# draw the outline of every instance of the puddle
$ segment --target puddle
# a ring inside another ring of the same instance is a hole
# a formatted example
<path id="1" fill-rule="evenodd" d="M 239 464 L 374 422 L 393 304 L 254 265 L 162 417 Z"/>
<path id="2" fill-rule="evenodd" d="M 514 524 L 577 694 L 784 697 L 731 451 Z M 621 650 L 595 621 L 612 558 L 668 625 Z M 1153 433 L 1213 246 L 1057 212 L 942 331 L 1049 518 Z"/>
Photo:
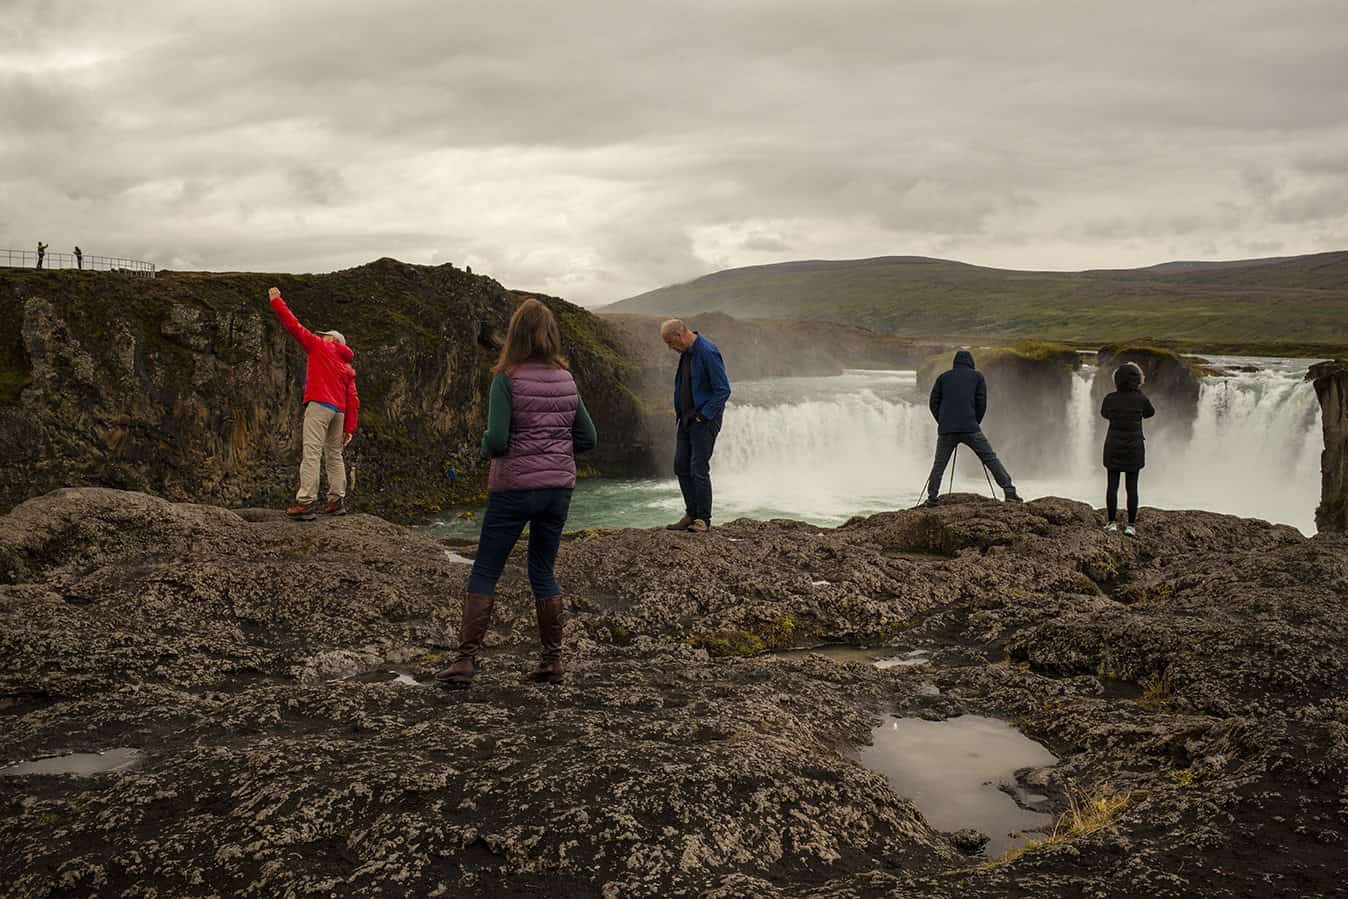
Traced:
<path id="1" fill-rule="evenodd" d="M 385 683 L 390 683 L 408 686 L 423 686 L 423 684 L 405 672 L 389 669 L 374 669 L 352 675 L 343 679 L 351 682 L 368 684 Z"/>
<path id="2" fill-rule="evenodd" d="M 452 562 L 471 565 L 474 564 L 474 560 L 452 550 L 445 550 L 444 554 L 447 559 Z"/>
<path id="3" fill-rule="evenodd" d="M 1022 808 L 1014 797 L 1026 804 L 1046 803 L 1046 797 L 1027 793 L 1015 782 L 1015 772 L 1023 768 L 1053 766 L 1059 760 L 1040 744 L 1023 735 L 1005 722 L 980 716 L 966 715 L 939 721 L 889 717 L 873 733 L 873 745 L 860 750 L 858 758 L 863 765 L 885 775 L 896 793 L 913 801 L 934 830 L 949 832 L 971 827 L 991 837 L 983 853 L 993 858 L 1027 839 L 1020 832 L 1050 827 L 1055 816 Z"/>
<path id="4" fill-rule="evenodd" d="M 780 651 L 768 654 L 775 658 L 802 658 L 812 655 L 820 655 L 839 663 L 863 662 L 882 669 L 900 667 L 913 667 L 931 664 L 930 651 L 922 649 L 900 652 L 895 647 L 881 647 L 871 648 L 840 645 L 831 645 L 807 649 L 796 649 Z"/>
<path id="5" fill-rule="evenodd" d="M 141 750 L 129 748 L 117 748 L 100 752 L 71 753 L 24 762 L 0 768 L 0 776 L 67 775 L 83 776 L 120 771 L 137 766 L 145 756 Z"/>

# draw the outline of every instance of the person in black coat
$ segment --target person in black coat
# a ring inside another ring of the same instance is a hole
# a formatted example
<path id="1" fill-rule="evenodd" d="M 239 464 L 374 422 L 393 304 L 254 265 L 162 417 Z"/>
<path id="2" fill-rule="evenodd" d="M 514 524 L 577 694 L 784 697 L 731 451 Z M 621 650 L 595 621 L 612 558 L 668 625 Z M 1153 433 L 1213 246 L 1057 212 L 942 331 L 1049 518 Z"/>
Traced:
<path id="1" fill-rule="evenodd" d="M 931 392 L 929 404 L 932 415 L 938 421 L 938 440 L 934 464 L 928 482 L 928 507 L 939 506 L 940 485 L 952 454 L 960 444 L 969 445 L 989 470 L 1009 502 L 1021 502 L 1009 473 L 998 458 L 990 442 L 980 429 L 987 407 L 987 387 L 983 374 L 976 370 L 972 353 L 961 349 L 954 357 L 954 366 L 936 379 Z"/>
<path id="2" fill-rule="evenodd" d="M 1124 534 L 1135 537 L 1138 508 L 1138 475 L 1145 464 L 1145 443 L 1142 421 L 1155 415 L 1155 409 L 1141 389 L 1145 379 L 1141 367 L 1129 361 L 1114 372 L 1114 381 L 1117 389 L 1102 400 L 1101 415 L 1110 422 L 1104 446 L 1103 461 L 1108 473 L 1107 499 L 1108 531 L 1117 531 L 1118 493 L 1121 478 L 1126 479 L 1128 523 Z"/>

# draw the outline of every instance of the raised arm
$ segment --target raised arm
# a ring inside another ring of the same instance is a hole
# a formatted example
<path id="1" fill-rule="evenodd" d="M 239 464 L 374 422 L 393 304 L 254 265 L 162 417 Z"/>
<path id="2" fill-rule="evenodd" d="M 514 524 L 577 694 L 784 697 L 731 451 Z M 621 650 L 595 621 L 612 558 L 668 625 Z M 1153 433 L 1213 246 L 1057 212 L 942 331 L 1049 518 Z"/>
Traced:
<path id="1" fill-rule="evenodd" d="M 1152 417 L 1157 413 L 1149 399 L 1143 394 L 1143 409 L 1142 414 L 1144 419 Z"/>
<path id="2" fill-rule="evenodd" d="M 273 287 L 269 291 L 270 304 L 276 316 L 285 330 L 301 344 L 307 352 L 314 350 L 322 341 L 301 324 L 285 304 L 278 288 Z"/>

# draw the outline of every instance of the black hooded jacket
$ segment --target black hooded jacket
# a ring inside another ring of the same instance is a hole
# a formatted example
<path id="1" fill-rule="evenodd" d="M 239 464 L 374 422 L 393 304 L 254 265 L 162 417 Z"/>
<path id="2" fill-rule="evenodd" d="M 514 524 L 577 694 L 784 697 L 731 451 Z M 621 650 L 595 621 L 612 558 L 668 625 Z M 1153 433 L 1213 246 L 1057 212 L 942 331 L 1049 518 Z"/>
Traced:
<path id="1" fill-rule="evenodd" d="M 951 434 L 972 433 L 980 430 L 987 406 L 987 390 L 984 375 L 976 370 L 972 354 L 966 350 L 961 350 L 954 356 L 954 367 L 940 375 L 934 383 L 930 397 L 930 409 L 939 426 L 938 434 Z"/>
<path id="2" fill-rule="evenodd" d="M 1110 423 L 1104 446 L 1103 465 L 1110 470 L 1129 472 L 1140 471 L 1145 465 L 1145 442 L 1142 420 L 1154 416 L 1155 410 L 1147 397 L 1141 390 L 1142 378 L 1140 370 L 1131 365 L 1123 365 L 1115 374 L 1116 391 L 1106 396 L 1102 403 L 1101 414 Z"/>

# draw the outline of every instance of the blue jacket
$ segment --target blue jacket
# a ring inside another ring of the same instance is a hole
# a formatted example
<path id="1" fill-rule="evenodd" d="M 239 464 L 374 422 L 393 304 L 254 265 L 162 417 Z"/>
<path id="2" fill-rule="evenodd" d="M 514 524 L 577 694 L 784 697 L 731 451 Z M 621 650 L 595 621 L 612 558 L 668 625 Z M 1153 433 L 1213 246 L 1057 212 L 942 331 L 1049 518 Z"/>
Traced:
<path id="1" fill-rule="evenodd" d="M 930 409 L 939 426 L 938 434 L 953 434 L 972 433 L 980 430 L 987 406 L 987 391 L 984 375 L 976 370 L 972 354 L 964 349 L 956 353 L 953 368 L 941 374 L 934 383 L 930 397 Z"/>
<path id="2" fill-rule="evenodd" d="M 723 359 L 719 350 L 711 341 L 700 334 L 686 353 L 690 358 L 694 414 L 708 420 L 719 418 L 722 414 L 727 400 L 731 395 L 731 389 Z M 674 389 L 674 407 L 677 415 L 679 409 L 679 383 L 676 369 Z"/>

